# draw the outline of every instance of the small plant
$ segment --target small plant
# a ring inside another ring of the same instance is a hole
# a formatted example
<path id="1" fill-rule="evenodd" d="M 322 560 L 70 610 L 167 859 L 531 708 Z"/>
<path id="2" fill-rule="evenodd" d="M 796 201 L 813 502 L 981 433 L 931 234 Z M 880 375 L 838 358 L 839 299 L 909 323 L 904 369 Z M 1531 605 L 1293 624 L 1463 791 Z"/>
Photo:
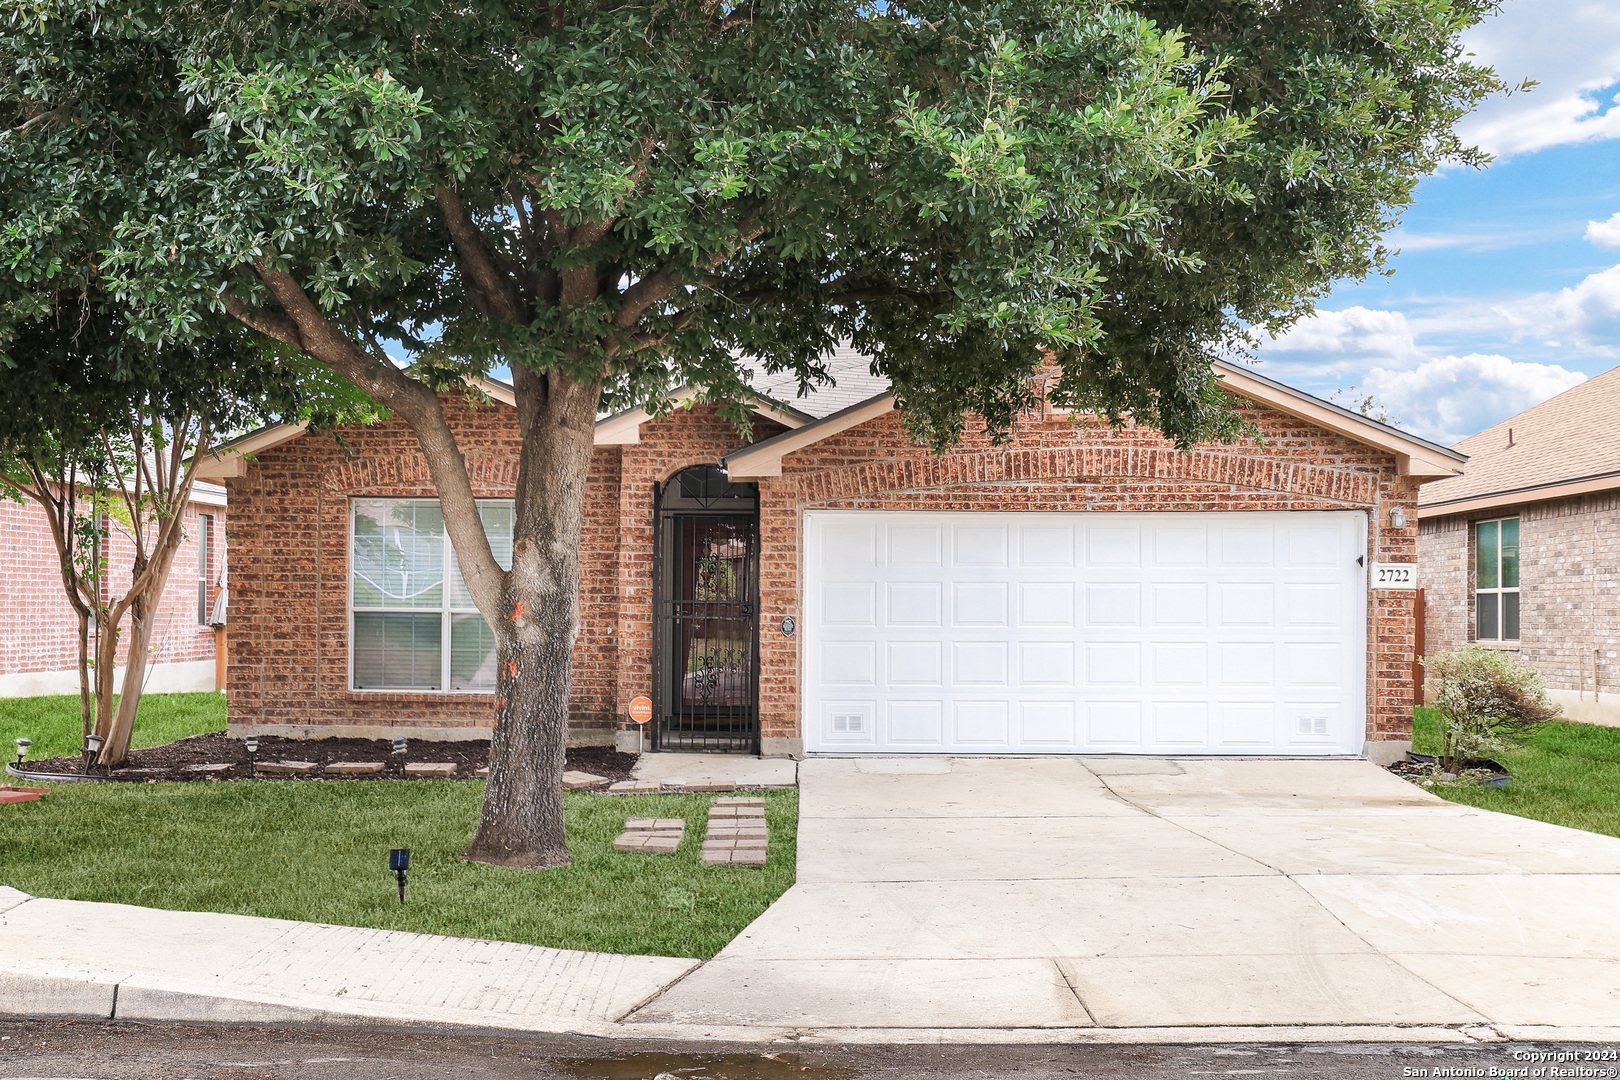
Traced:
<path id="1" fill-rule="evenodd" d="M 1466 760 L 1504 753 L 1524 745 L 1539 728 L 1558 717 L 1562 709 L 1549 700 L 1539 672 L 1502 651 L 1472 645 L 1423 659 L 1430 703 L 1439 713 L 1442 745 L 1441 764 L 1445 772 L 1459 773 Z"/>

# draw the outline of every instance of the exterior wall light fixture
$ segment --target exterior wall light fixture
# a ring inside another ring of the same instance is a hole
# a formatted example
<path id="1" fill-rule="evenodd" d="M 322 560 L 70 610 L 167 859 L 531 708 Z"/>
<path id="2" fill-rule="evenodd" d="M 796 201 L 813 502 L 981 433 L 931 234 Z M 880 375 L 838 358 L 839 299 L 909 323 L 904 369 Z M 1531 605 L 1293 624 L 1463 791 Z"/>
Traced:
<path id="1" fill-rule="evenodd" d="M 1403 529 L 1407 527 L 1407 516 L 1404 508 L 1398 506 L 1390 509 L 1389 514 L 1389 524 L 1392 529 Z"/>

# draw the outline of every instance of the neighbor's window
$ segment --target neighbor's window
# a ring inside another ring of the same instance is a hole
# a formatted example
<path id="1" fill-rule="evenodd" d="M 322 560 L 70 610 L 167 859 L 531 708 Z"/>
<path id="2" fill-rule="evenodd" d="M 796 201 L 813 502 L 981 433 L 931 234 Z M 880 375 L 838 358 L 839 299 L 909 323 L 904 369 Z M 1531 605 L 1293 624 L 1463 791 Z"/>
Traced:
<path id="1" fill-rule="evenodd" d="M 1475 523 L 1476 570 L 1475 581 L 1476 639 L 1484 641 L 1500 640 L 1517 641 L 1520 635 L 1519 546 L 1519 518 L 1509 518 Z"/>
<path id="2" fill-rule="evenodd" d="M 200 625 L 207 625 L 209 621 L 209 583 L 211 556 L 213 516 L 201 513 L 198 517 L 197 540 L 198 565 L 197 570 L 197 620 Z"/>
<path id="3" fill-rule="evenodd" d="M 351 553 L 351 679 L 355 689 L 392 689 L 489 691 L 495 687 L 495 638 L 470 597 L 447 536 L 440 506 L 436 499 L 357 499 L 352 502 Z M 478 509 L 498 563 L 508 570 L 511 564 L 513 505 L 511 500 L 480 500 Z"/>

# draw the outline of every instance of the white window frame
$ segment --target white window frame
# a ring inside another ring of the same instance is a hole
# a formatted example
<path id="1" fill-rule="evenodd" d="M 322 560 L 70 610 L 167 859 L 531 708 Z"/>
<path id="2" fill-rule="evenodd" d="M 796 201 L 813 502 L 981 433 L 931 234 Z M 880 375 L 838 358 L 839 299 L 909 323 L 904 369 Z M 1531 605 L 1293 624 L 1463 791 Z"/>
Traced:
<path id="1" fill-rule="evenodd" d="M 443 565 L 440 603 L 438 607 L 378 607 L 356 608 L 354 594 L 355 519 L 359 502 L 438 502 L 435 497 L 403 496 L 356 496 L 349 499 L 346 551 L 347 624 L 348 692 L 363 694 L 418 694 L 493 695 L 495 687 L 451 688 L 452 638 L 452 621 L 455 616 L 480 613 L 475 606 L 452 607 L 452 580 L 455 573 L 454 554 L 447 530 L 442 535 L 441 555 Z M 357 612 L 369 614 L 440 614 L 440 684 L 437 688 L 414 687 L 360 687 L 356 685 L 355 650 L 355 616 Z M 512 498 L 488 498 L 475 500 L 480 504 L 515 504 Z"/>
<path id="2" fill-rule="evenodd" d="M 197 517 L 197 538 L 198 560 L 197 582 L 198 598 L 197 617 L 198 625 L 205 627 L 209 625 L 210 607 L 209 582 L 212 559 L 211 550 L 213 545 L 214 515 L 198 512 Z"/>
<path id="3" fill-rule="evenodd" d="M 1522 516 L 1510 515 L 1502 518 L 1476 520 L 1469 523 L 1470 574 L 1472 589 L 1472 635 L 1475 642 L 1513 644 L 1521 641 L 1523 614 L 1522 591 L 1523 566 L 1522 551 Z M 1497 636 L 1487 638 L 1480 635 L 1479 610 L 1479 597 L 1483 595 L 1502 596 L 1509 593 L 1518 596 L 1519 635 L 1510 638 L 1505 635 L 1505 606 L 1503 601 L 1497 600 Z M 1496 557 L 1498 586 L 1494 588 L 1480 588 L 1478 584 L 1479 576 L 1479 530 L 1482 525 L 1497 525 Z M 1509 521 L 1517 523 L 1519 536 L 1518 584 L 1510 587 L 1503 585 L 1501 524 Z"/>

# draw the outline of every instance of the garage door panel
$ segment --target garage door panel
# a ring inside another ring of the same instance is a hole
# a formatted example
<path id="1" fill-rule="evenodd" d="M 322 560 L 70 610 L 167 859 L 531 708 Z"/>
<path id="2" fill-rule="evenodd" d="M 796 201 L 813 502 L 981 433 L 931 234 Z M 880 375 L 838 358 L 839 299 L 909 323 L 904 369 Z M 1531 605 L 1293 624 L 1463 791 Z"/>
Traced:
<path id="1" fill-rule="evenodd" d="M 1084 643 L 1086 659 L 1086 685 L 1094 687 L 1125 686 L 1139 686 L 1142 681 L 1142 645 L 1137 642 L 1101 642 L 1092 641 Z"/>
<path id="2" fill-rule="evenodd" d="M 1019 585 L 1019 600 L 1020 624 L 1024 626 L 1055 627 L 1072 627 L 1075 622 L 1075 592 L 1073 582 L 1025 582 Z"/>
<path id="3" fill-rule="evenodd" d="M 939 627 L 943 625 L 943 606 L 944 584 L 936 582 L 908 582 L 904 583 L 890 583 L 887 587 L 888 611 L 888 623 L 894 626 Z"/>
<path id="4" fill-rule="evenodd" d="M 1141 623 L 1141 585 L 1133 584 L 1089 584 L 1085 586 L 1085 620 L 1088 627 L 1138 627 Z"/>
<path id="5" fill-rule="evenodd" d="M 805 627 L 807 747 L 812 750 L 996 753 L 1338 753 L 1359 751 L 1364 723 L 1364 577 L 1353 559 L 1365 536 L 1363 516 L 1349 513 L 1085 514 L 838 511 L 806 514 L 806 593 L 812 600 Z"/>
<path id="6" fill-rule="evenodd" d="M 1020 565 L 1026 567 L 1051 568 L 1069 568 L 1075 565 L 1076 528 L 1070 527 L 1039 526 L 1030 525 L 1020 531 Z"/>

